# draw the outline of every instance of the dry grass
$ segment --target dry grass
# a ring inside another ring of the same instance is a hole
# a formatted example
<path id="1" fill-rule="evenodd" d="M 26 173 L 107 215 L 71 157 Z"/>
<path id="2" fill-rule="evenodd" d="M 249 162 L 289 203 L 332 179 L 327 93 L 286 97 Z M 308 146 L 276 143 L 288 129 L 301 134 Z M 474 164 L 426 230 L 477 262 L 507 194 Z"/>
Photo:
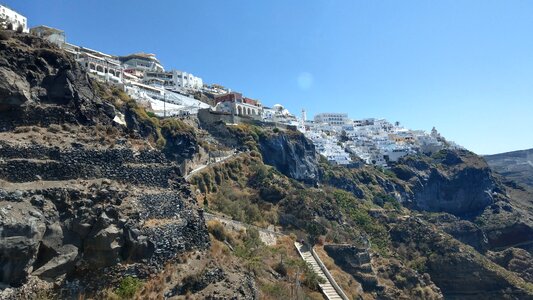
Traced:
<path id="1" fill-rule="evenodd" d="M 214 238 L 211 238 L 211 240 L 210 257 L 216 261 L 222 263 L 226 263 L 230 261 L 231 261 L 231 256 L 230 251 L 227 246 L 223 242 L 219 241 Z"/>
<path id="2" fill-rule="evenodd" d="M 149 219 L 144 222 L 143 227 L 147 228 L 151 228 L 163 226 L 168 224 L 172 224 L 182 222 L 179 220 L 165 218 L 163 219 Z"/>

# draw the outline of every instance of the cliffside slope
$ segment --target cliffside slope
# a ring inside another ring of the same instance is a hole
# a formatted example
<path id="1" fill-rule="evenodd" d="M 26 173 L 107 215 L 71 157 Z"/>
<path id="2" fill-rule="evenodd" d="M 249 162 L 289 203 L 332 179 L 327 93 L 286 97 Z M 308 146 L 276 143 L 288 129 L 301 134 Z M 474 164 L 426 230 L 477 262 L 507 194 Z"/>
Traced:
<path id="1" fill-rule="evenodd" d="M 134 285 L 131 296 L 139 298 L 185 298 L 285 299 L 301 295 L 319 299 L 318 279 L 299 258 L 293 246 L 294 239 L 315 245 L 343 289 L 352 297 L 366 299 L 533 298 L 531 254 L 533 220 L 530 197 L 491 171 L 483 159 L 470 152 L 445 150 L 434 154 L 406 157 L 389 170 L 367 166 L 352 168 L 332 165 L 315 153 L 313 144 L 297 131 L 253 124 L 227 125 L 222 122 L 187 124 L 179 120 L 151 117 L 120 91 L 93 81 L 63 52 L 39 39 L 22 34 L 11 37 L 0 34 L 0 286 L 0 298 L 37 298 L 40 291 L 49 291 L 56 296 L 98 298 L 113 297 Z M 212 164 L 192 175 L 188 184 L 183 178 L 186 165 L 203 151 L 224 151 L 237 148 L 237 154 L 222 162 Z M 229 218 L 241 222 L 238 230 L 222 221 Z M 203 210 L 209 211 L 211 220 L 206 227 Z M 272 233 L 265 240 L 256 228 Z"/>
<path id="2" fill-rule="evenodd" d="M 522 150 L 483 156 L 491 168 L 495 171 L 523 186 L 529 188 L 530 191 L 533 191 L 533 149 L 529 149 L 525 150 Z"/>
<path id="3" fill-rule="evenodd" d="M 189 293 L 190 287 L 181 288 L 181 278 L 214 269 L 208 256 L 210 241 L 202 211 L 198 207 L 187 184 L 181 177 L 183 162 L 199 152 L 199 146 L 193 129 L 178 120 L 160 121 L 150 117 L 118 90 L 95 82 L 63 51 L 37 38 L 28 35 L 1 32 L 0 53 L 0 299 L 36 298 L 46 294 L 69 298 L 87 297 L 104 298 L 122 292 L 121 287 L 138 286 L 137 293 L 150 294 L 149 278 L 163 271 L 170 266 L 183 264 L 183 256 L 194 254 L 196 258 L 188 263 L 199 267 L 184 268 L 178 279 L 157 285 L 162 294 L 172 292 L 175 297 Z M 215 278 L 204 283 L 206 288 L 224 280 L 228 283 L 209 292 L 228 297 L 238 293 L 243 300 L 254 296 L 254 282 L 235 270 L 226 268 Z"/>
<path id="4" fill-rule="evenodd" d="M 526 276 L 509 267 L 509 260 L 493 258 L 504 255 L 486 256 L 487 248 L 497 250 L 486 226 L 477 221 L 493 204 L 500 205 L 513 203 L 506 193 L 505 188 L 491 173 L 483 160 L 469 152 L 443 152 L 433 157 L 412 157 L 399 164 L 391 171 L 370 167 L 350 169 L 331 165 L 323 160 L 318 160 L 319 188 L 307 185 L 304 180 L 297 181 L 275 164 L 268 166 L 269 161 L 278 159 L 283 150 L 261 151 L 262 139 L 280 140 L 280 136 L 296 135 L 298 133 L 242 126 L 239 131 L 249 152 L 202 171 L 192 177 L 191 182 L 201 191 L 199 201 L 209 211 L 259 226 L 275 226 L 286 232 L 314 243 L 325 244 L 324 248 L 335 264 L 335 273 L 339 275 L 341 285 L 349 294 L 370 299 L 386 299 L 413 298 L 438 299 L 442 298 L 517 297 L 527 299 L 532 297 L 533 287 Z M 263 287 L 267 278 L 258 278 L 261 293 L 269 294 Z M 266 271 L 276 267 L 264 259 Z M 499 228 L 513 228 L 508 221 Z M 348 244 L 354 247 L 340 251 L 334 249 L 343 249 Z M 495 212 L 491 217 L 504 217 Z M 472 272 L 479 275 L 469 277 Z M 477 251 L 464 243 L 471 244 Z"/>

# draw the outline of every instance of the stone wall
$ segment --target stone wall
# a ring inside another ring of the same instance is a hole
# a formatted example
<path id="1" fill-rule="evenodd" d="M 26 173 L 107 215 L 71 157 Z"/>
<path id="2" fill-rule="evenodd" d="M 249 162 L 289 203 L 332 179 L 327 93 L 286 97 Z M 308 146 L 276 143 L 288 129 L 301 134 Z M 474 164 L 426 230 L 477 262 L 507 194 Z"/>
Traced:
<path id="1" fill-rule="evenodd" d="M 12 182 L 22 182 L 35 181 L 40 179 L 45 180 L 92 179 L 101 178 L 106 178 L 133 184 L 162 187 L 169 187 L 169 180 L 176 179 L 180 173 L 178 166 L 165 159 L 164 155 L 158 151 L 143 151 L 136 153 L 130 149 L 100 149 L 96 150 L 79 148 L 62 149 L 55 147 L 47 147 L 38 145 L 27 147 L 14 147 L 0 142 L 0 178 Z"/>

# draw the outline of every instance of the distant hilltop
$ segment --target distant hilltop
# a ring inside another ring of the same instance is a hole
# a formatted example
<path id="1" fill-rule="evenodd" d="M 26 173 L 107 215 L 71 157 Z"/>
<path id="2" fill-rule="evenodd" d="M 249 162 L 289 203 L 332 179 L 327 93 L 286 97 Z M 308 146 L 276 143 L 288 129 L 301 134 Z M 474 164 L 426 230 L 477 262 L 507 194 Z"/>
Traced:
<path id="1" fill-rule="evenodd" d="M 483 156 L 491 168 L 495 171 L 507 177 L 524 186 L 530 188 L 533 192 L 533 149 L 528 149 L 526 150 L 522 150 Z"/>

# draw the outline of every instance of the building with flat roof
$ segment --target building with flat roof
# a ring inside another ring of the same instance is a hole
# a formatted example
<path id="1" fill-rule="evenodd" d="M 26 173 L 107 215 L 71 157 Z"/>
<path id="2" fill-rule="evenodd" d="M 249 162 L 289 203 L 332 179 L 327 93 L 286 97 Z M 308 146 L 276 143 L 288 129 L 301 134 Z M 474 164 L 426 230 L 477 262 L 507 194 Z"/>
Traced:
<path id="1" fill-rule="evenodd" d="M 123 64 L 125 69 L 135 69 L 147 72 L 151 71 L 160 72 L 164 72 L 164 68 L 157 58 L 156 58 L 155 54 L 143 53 L 141 52 L 119 57 L 119 61 Z"/>
<path id="2" fill-rule="evenodd" d="M 4 5 L 0 5 L 0 19 L 6 20 L 5 29 L 19 31 L 26 33 L 30 32 L 29 31 L 27 22 L 27 18 L 24 16 Z"/>
<path id="3" fill-rule="evenodd" d="M 144 82 L 148 84 L 161 82 L 165 88 L 175 90 L 200 90 L 203 86 L 203 80 L 189 73 L 177 70 L 166 71 L 168 72 L 156 71 L 146 71 L 144 75 Z"/>
<path id="4" fill-rule="evenodd" d="M 66 43 L 66 39 L 65 32 L 62 30 L 50 27 L 43 25 L 39 25 L 41 26 L 37 26 L 30 29 L 30 33 L 33 35 L 40 37 L 47 40 L 52 43 L 53 43 L 62 48 L 65 43 Z"/>
<path id="5" fill-rule="evenodd" d="M 241 93 L 235 92 L 231 92 L 229 93 L 215 96 L 215 100 L 216 104 L 215 109 L 216 111 L 230 113 L 236 115 L 243 116 L 247 116 L 251 117 L 255 119 L 261 119 L 263 114 L 262 107 L 260 102 L 251 98 L 243 97 Z"/>
<path id="6" fill-rule="evenodd" d="M 319 113 L 321 114 L 317 114 L 314 118 L 315 123 L 326 123 L 330 125 L 337 126 L 341 126 L 349 123 L 348 115 L 345 113 Z"/>
<path id="7" fill-rule="evenodd" d="M 77 61 L 80 65 L 86 69 L 88 73 L 103 81 L 114 83 L 122 83 L 123 75 L 123 68 L 116 56 L 110 55 L 96 50 L 67 43 L 64 43 L 62 48 Z"/>

